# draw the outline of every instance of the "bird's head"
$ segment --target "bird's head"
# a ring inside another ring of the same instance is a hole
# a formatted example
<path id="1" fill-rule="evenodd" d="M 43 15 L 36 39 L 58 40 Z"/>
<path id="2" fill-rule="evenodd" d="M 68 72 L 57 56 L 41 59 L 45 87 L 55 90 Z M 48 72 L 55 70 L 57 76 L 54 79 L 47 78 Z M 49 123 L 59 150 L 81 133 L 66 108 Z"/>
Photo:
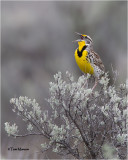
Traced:
<path id="1" fill-rule="evenodd" d="M 93 43 L 92 39 L 87 35 L 76 32 L 74 32 L 78 35 L 79 35 L 80 38 L 72 42 L 78 42 L 78 45 L 84 45 L 88 44 Z"/>

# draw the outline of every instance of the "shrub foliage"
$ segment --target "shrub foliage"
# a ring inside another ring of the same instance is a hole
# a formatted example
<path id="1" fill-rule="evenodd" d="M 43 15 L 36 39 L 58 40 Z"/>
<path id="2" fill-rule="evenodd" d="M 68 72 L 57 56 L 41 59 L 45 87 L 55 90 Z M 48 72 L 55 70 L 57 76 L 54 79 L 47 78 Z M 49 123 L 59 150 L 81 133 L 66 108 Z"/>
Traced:
<path id="1" fill-rule="evenodd" d="M 52 151 L 64 156 L 71 155 L 72 158 L 81 159 L 86 159 L 84 158 L 92 159 L 115 158 L 122 159 L 126 159 L 127 149 L 127 92 L 126 85 L 122 83 L 119 87 L 115 87 L 115 85 L 109 85 L 109 80 L 107 72 L 99 81 L 99 86 L 98 90 L 93 90 L 87 85 L 90 79 L 90 75 L 84 76 L 79 77 L 78 81 L 75 83 L 73 76 L 68 72 L 66 72 L 66 81 L 62 76 L 61 72 L 58 72 L 54 77 L 54 82 L 50 82 L 50 86 L 49 90 L 50 94 L 49 98 L 47 101 L 52 112 L 43 111 L 35 99 L 33 101 L 27 97 L 12 98 L 10 101 L 13 107 L 13 112 L 16 112 L 26 123 L 28 132 L 24 135 L 20 135 L 19 132 L 18 127 L 15 123 L 12 125 L 8 122 L 5 123 L 5 129 L 9 136 L 22 137 L 32 135 L 42 135 L 48 140 L 41 145 L 42 152 L 52 149 Z"/>

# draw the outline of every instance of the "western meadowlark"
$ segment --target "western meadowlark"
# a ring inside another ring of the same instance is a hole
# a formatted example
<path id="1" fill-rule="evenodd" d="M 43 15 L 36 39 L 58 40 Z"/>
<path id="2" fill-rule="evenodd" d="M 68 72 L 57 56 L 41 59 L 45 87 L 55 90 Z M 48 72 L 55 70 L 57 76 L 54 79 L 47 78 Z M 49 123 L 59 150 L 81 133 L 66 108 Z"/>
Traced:
<path id="1" fill-rule="evenodd" d="M 92 89 L 93 90 L 96 86 L 98 82 L 98 79 L 101 78 L 101 77 L 104 73 L 104 66 L 98 54 L 93 51 L 93 42 L 91 38 L 87 35 L 82 34 L 75 32 L 76 33 L 80 36 L 80 39 L 73 41 L 74 42 L 78 42 L 78 47 L 75 51 L 75 59 L 78 66 L 83 73 L 88 73 L 92 75 L 94 75 L 95 79 L 95 83 Z"/>

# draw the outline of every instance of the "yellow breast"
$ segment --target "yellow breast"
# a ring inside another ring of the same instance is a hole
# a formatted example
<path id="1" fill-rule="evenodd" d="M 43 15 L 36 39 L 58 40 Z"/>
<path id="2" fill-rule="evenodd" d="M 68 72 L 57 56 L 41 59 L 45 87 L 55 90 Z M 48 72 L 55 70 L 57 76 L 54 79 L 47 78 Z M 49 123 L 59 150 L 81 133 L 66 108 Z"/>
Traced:
<path id="1" fill-rule="evenodd" d="M 80 56 L 79 54 L 78 56 L 78 51 L 76 48 L 75 55 L 75 59 L 77 64 L 81 71 L 85 73 L 94 74 L 94 70 L 91 64 L 88 60 L 87 57 L 88 53 L 85 49 Z"/>

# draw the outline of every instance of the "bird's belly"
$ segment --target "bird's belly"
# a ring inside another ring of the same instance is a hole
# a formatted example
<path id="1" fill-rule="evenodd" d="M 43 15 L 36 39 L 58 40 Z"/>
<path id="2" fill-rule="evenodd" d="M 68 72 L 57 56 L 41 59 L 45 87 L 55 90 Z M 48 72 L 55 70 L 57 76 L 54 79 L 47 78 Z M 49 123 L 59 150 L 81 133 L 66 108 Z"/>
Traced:
<path id="1" fill-rule="evenodd" d="M 85 73 L 94 74 L 94 69 L 90 62 L 87 61 L 86 58 L 75 56 L 76 62 L 81 71 Z"/>

